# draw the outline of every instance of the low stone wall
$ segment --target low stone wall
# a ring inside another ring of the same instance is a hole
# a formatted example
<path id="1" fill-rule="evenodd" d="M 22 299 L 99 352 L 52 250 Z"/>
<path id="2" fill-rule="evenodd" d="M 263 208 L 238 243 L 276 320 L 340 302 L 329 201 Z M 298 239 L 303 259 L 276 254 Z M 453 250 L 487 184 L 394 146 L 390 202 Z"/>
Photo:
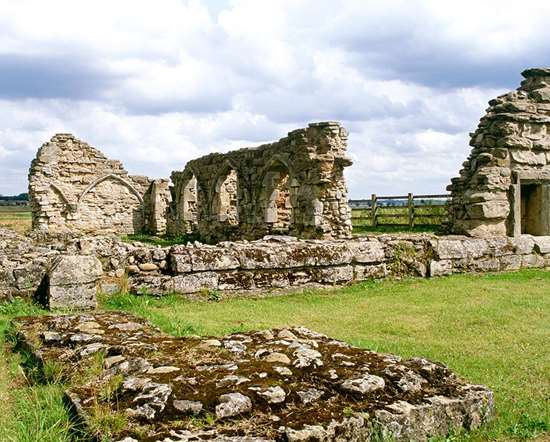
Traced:
<path id="1" fill-rule="evenodd" d="M 213 246 L 198 243 L 168 247 L 161 247 L 140 243 L 126 243 L 115 237 L 67 237 L 51 239 L 38 245 L 30 239 L 6 230 L 0 230 L 0 299 L 12 296 L 30 296 L 35 293 L 54 258 L 61 254 L 96 256 L 102 263 L 105 276 L 101 288 L 108 293 L 127 288 L 134 292 L 145 292 L 158 295 L 174 292 L 185 294 L 210 293 L 214 290 L 233 293 L 289 289 L 311 285 L 339 285 L 376 278 L 409 276 L 430 277 L 469 272 L 491 272 L 550 267 L 550 236 L 540 237 L 525 235 L 516 238 L 504 237 L 477 239 L 460 236 L 438 237 L 426 234 L 369 236 L 345 240 L 297 240 L 291 237 L 271 236 L 258 241 L 223 242 Z"/>
<path id="2" fill-rule="evenodd" d="M 346 240 L 296 240 L 289 237 L 269 237 L 255 242 L 227 242 L 214 246 L 198 244 L 165 248 L 128 244 L 125 252 L 118 248 L 118 256 L 103 260 L 106 264 L 105 271 L 112 278 L 128 273 L 130 290 L 158 294 L 174 292 L 188 294 L 217 290 L 228 292 L 264 291 L 312 285 L 339 285 L 376 278 L 409 276 L 430 277 L 469 272 L 493 272 L 533 268 L 550 267 L 550 237 L 534 237 L 527 235 L 516 238 L 499 237 L 486 239 L 474 239 L 460 236 L 438 237 L 431 235 L 384 235 Z M 117 246 L 112 246 L 104 243 L 88 245 L 96 253 L 105 255 L 105 251 L 117 250 Z"/>

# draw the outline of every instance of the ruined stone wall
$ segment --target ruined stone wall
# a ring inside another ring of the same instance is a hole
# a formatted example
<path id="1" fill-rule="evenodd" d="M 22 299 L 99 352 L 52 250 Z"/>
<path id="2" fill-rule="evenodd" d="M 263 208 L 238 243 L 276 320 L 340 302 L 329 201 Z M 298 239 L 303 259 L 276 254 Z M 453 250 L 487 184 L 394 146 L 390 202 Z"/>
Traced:
<path id="1" fill-rule="evenodd" d="M 238 239 L 257 239 L 269 234 L 283 234 L 306 238 L 345 238 L 351 235 L 351 211 L 348 205 L 343 169 L 352 164 L 346 154 L 347 142 L 347 132 L 338 122 L 312 123 L 306 128 L 293 131 L 277 142 L 250 149 L 242 149 L 224 154 L 216 153 L 190 161 L 183 171 L 172 173 L 173 189 L 172 220 L 169 230 L 173 233 L 184 234 L 195 233 L 208 242 Z"/>
<path id="2" fill-rule="evenodd" d="M 114 292 L 129 287 L 131 291 L 158 294 L 177 292 L 194 296 L 207 296 L 211 290 L 220 290 L 227 294 L 297 288 L 307 286 L 344 284 L 375 278 L 410 276 L 430 277 L 467 272 L 491 272 L 550 267 L 550 236 L 491 237 L 486 239 L 461 236 L 438 237 L 427 234 L 403 235 L 384 235 L 343 240 L 298 240 L 282 237 L 269 237 L 258 241 L 223 242 L 215 246 L 198 243 L 168 247 L 160 247 L 137 242 L 131 243 L 123 242 L 115 236 L 98 236 L 67 238 L 41 245 L 28 238 L 5 229 L 0 229 L 0 299 L 12 296 L 32 296 L 38 288 L 51 263 L 61 254 L 76 255 L 93 255 L 102 262 L 105 277 L 101 288 L 106 292 Z"/>
<path id="3" fill-rule="evenodd" d="M 452 232 L 475 236 L 502 235 L 518 236 L 523 233 L 538 235 L 550 235 L 550 68 L 536 68 L 526 70 L 521 74 L 526 78 L 518 89 L 492 100 L 485 116 L 481 119 L 477 130 L 472 134 L 470 143 L 473 148 L 458 177 L 451 180 L 452 184 L 447 188 L 453 193 L 450 208 L 450 228 Z"/>
<path id="4" fill-rule="evenodd" d="M 327 285 L 344 284 L 376 278 L 409 276 L 432 277 L 456 273 L 509 271 L 527 268 L 542 268 L 550 266 L 550 236 L 540 237 L 525 235 L 518 238 L 503 237 L 486 239 L 475 239 L 462 236 L 438 238 L 430 235 L 384 235 L 379 237 L 324 241 L 316 240 L 290 240 L 270 239 L 251 242 L 236 242 L 215 246 L 201 245 L 179 246 L 163 249 L 135 249 L 128 254 L 126 270 L 130 275 L 130 286 L 135 292 L 201 294 L 215 289 L 225 293 L 280 289 L 289 289 L 311 285 Z"/>
<path id="5" fill-rule="evenodd" d="M 94 234 L 111 233 L 135 233 L 149 228 L 154 232 L 161 232 L 166 226 L 160 218 L 165 218 L 165 214 L 159 215 L 159 211 L 166 207 L 166 200 L 169 196 L 166 182 L 155 182 L 143 176 L 130 176 L 119 161 L 109 159 L 96 149 L 68 134 L 57 134 L 40 148 L 31 165 L 29 176 L 29 192 L 34 230 L 53 232 L 69 231 Z M 145 202 L 145 193 L 155 194 Z"/>

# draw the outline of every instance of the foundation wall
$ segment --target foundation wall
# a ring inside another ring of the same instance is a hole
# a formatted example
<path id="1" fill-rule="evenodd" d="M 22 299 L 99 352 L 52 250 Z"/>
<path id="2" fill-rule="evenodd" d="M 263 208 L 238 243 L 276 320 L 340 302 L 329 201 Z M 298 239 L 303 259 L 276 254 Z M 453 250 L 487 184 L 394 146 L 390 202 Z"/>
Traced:
<path id="1" fill-rule="evenodd" d="M 437 237 L 429 235 L 386 235 L 346 240 L 298 240 L 274 237 L 252 242 L 228 242 L 215 246 L 200 244 L 162 248 L 138 243 L 125 243 L 113 236 L 70 239 L 39 245 L 27 238 L 0 228 L 0 298 L 15 296 L 31 296 L 36 292 L 49 265 L 60 254 L 73 254 L 95 255 L 102 263 L 105 276 L 101 288 L 106 292 L 116 292 L 128 285 L 131 291 L 157 294 L 174 293 L 208 295 L 213 289 L 228 293 L 259 292 L 265 293 L 275 289 L 289 289 L 313 285 L 330 286 L 377 278 L 401 276 L 435 277 L 456 273 L 509 271 L 527 268 L 550 268 L 550 236 L 538 236 L 522 235 L 516 238 L 504 237 L 477 239 L 460 236 Z"/>
<path id="2" fill-rule="evenodd" d="M 126 250 L 113 260 L 111 245 L 103 244 L 100 248 L 94 243 L 88 251 L 102 255 L 106 273 L 112 277 L 123 271 L 129 275 L 129 283 L 133 291 L 159 294 L 176 292 L 186 294 L 207 294 L 213 290 L 231 293 L 266 291 L 314 285 L 339 285 L 376 278 L 408 276 L 433 277 L 457 273 L 510 271 L 528 268 L 544 268 L 550 266 L 550 236 L 539 237 L 524 235 L 517 238 L 501 237 L 478 239 L 463 237 L 437 237 L 428 235 L 385 236 L 327 241 L 315 240 L 287 240 L 276 238 L 251 242 L 229 242 L 217 246 L 197 245 L 162 248 L 139 247 Z M 107 285 L 115 283 L 112 290 L 116 290 L 116 278 L 107 280 Z"/>

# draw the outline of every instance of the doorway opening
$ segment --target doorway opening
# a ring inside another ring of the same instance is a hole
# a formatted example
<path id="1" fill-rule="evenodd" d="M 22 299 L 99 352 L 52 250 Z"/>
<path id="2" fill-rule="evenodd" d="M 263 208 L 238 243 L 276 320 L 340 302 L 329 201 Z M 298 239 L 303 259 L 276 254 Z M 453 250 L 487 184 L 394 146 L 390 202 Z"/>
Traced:
<path id="1" fill-rule="evenodd" d="M 530 183 L 528 184 L 521 184 L 520 192 L 521 204 L 521 234 L 529 234 L 537 236 L 550 235 L 550 184 L 544 184 Z"/>

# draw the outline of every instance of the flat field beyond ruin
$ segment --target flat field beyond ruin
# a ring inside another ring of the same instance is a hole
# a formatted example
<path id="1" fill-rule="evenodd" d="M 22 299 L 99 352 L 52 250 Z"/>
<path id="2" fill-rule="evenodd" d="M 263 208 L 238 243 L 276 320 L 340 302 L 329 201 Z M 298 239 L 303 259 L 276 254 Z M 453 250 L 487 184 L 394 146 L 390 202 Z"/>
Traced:
<path id="1" fill-rule="evenodd" d="M 191 302 L 177 296 L 169 296 L 159 299 L 146 296 L 118 295 L 103 299 L 103 308 L 128 311 L 147 318 L 166 332 L 177 335 L 222 335 L 230 332 L 296 325 L 300 324 L 360 347 L 406 356 L 421 356 L 444 363 L 471 382 L 484 384 L 495 391 L 497 419 L 481 430 L 468 435 L 453 436 L 446 440 L 548 440 L 550 433 L 550 362 L 548 358 L 548 343 L 550 339 L 550 272 L 538 270 L 482 275 L 462 275 L 433 279 L 409 279 L 401 281 L 366 282 L 341 289 L 310 291 L 270 298 L 224 300 L 210 294 L 210 301 Z M 77 440 L 70 432 L 71 424 L 62 403 L 63 385 L 52 371 L 48 384 L 29 385 L 33 372 L 24 375 L 17 365 L 18 359 L 8 352 L 7 345 L 3 344 L 0 366 L 0 440 L 27 441 L 64 441 Z M 0 327 L 5 330 L 10 319 L 17 315 L 47 313 L 34 306 L 18 301 L 0 306 Z M 118 424 L 106 417 L 100 424 L 108 428 Z"/>
<path id="2" fill-rule="evenodd" d="M 4 206 L 0 206 L 0 227 L 4 227 L 12 229 L 19 233 L 28 233 L 31 228 L 31 214 L 30 209 L 23 209 L 20 207 Z"/>

